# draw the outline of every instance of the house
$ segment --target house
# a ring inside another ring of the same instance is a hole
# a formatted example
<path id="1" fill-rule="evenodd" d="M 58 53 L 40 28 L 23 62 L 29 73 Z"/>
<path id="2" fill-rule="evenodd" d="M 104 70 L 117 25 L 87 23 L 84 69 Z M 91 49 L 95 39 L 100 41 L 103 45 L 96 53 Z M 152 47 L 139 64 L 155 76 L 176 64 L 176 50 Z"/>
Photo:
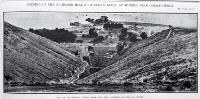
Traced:
<path id="1" fill-rule="evenodd" d="M 72 22 L 74 23 L 70 22 L 70 26 L 80 26 L 80 23 L 78 22 Z"/>

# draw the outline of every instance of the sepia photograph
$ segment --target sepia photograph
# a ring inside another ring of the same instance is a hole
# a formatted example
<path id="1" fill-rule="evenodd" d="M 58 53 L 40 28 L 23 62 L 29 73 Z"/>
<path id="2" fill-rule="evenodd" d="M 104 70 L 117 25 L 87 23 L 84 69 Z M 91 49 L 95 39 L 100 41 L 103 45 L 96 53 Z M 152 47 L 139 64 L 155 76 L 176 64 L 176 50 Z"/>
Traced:
<path id="1" fill-rule="evenodd" d="M 136 12 L 125 12 L 121 13 L 107 12 L 106 13 L 100 12 L 42 12 L 21 12 L 3 12 L 3 89 L 4 93 L 89 93 L 174 93 L 198 93 L 198 17 L 198 13 L 170 13 Z"/>

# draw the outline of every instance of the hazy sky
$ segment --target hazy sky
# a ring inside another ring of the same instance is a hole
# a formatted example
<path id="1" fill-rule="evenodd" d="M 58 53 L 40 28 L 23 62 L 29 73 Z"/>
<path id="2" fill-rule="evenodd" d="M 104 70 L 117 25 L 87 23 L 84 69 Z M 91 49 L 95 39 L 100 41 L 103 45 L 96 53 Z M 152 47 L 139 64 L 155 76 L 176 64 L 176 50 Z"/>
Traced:
<path id="1" fill-rule="evenodd" d="M 77 21 L 81 23 L 88 23 L 84 20 L 87 18 L 92 18 L 96 19 L 100 17 L 101 16 L 108 16 L 108 19 L 114 21 L 118 21 L 137 22 L 148 22 L 160 24 L 170 25 L 184 27 L 189 27 L 196 28 L 197 26 L 197 14 L 171 14 L 145 13 L 75 13 L 47 12 L 11 12 L 7 13 L 4 13 L 4 20 L 14 25 L 25 29 L 32 28 L 44 28 L 53 29 L 57 27 L 60 28 L 69 28 L 69 23 Z"/>

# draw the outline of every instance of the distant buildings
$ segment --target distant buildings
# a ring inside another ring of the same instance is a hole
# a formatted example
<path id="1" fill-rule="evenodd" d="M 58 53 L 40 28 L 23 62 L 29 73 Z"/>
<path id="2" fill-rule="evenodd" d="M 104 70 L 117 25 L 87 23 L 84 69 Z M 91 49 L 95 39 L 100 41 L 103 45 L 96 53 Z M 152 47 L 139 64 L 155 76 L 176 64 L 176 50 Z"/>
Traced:
<path id="1" fill-rule="evenodd" d="M 108 22 L 104 24 L 103 27 L 103 28 L 108 29 L 119 28 L 123 28 L 123 24 L 115 22 Z"/>
<path id="2" fill-rule="evenodd" d="M 70 26 L 80 26 L 81 23 L 77 22 L 70 22 Z"/>

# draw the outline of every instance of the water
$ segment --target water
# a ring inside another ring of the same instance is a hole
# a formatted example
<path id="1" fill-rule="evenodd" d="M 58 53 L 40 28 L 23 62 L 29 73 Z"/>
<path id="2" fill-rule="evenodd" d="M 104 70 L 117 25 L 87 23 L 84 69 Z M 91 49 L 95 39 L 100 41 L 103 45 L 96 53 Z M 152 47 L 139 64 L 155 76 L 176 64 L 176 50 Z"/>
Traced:
<path id="1" fill-rule="evenodd" d="M 21 86 L 7 87 L 9 86 L 5 87 L 4 88 L 4 92 L 137 92 L 140 88 L 141 90 L 141 88 L 137 86 L 133 86 L 117 85 L 55 85 L 53 86 Z"/>

